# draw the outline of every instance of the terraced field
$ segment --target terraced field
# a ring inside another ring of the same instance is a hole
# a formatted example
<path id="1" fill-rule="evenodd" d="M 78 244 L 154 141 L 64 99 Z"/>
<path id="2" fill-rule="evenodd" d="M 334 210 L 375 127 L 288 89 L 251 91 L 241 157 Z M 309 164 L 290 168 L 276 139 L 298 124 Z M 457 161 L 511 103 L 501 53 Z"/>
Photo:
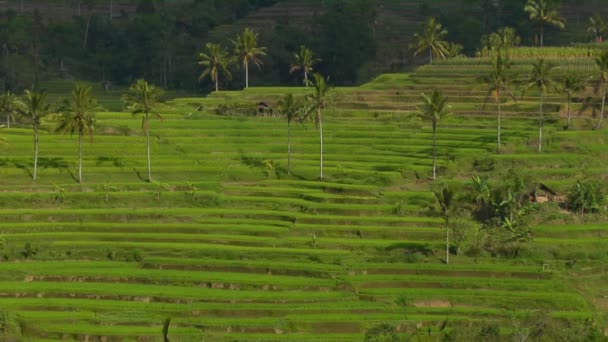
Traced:
<path id="1" fill-rule="evenodd" d="M 437 86 L 450 95 L 455 114 L 439 125 L 440 181 L 465 184 L 470 179 L 475 161 L 491 162 L 496 169 L 514 167 L 563 193 L 579 176 L 606 178 L 608 132 L 584 130 L 586 118 L 576 117 L 577 130 L 562 131 L 559 109 L 563 101 L 556 95 L 550 96 L 547 150 L 541 154 L 534 153 L 536 98 L 533 93 L 515 103 L 508 103 L 504 125 L 505 153 L 496 156 L 494 108 L 481 109 L 487 91 L 475 82 L 484 65 L 464 64 L 423 67 L 415 73 L 386 75 L 360 88 L 336 88 L 334 105 L 325 113 L 326 180 L 318 181 L 318 135 L 311 124 L 293 125 L 293 176 L 286 175 L 286 122 L 276 117 L 218 116 L 214 111 L 218 104 L 266 102 L 272 104 L 284 93 L 306 94 L 306 88 L 254 88 L 240 92 L 220 92 L 205 98 L 177 98 L 168 102 L 161 121 L 153 121 L 152 171 L 157 183 L 142 182 L 145 171 L 144 143 L 138 120 L 123 112 L 100 112 L 96 139 L 85 146 L 84 185 L 76 185 L 73 176 L 76 160 L 75 138 L 52 133 L 53 122 L 44 122 L 48 132 L 41 136 L 41 166 L 38 183 L 30 182 L 32 132 L 26 127 L 0 130 L 6 141 L 0 156 L 0 229 L 5 257 L 0 263 L 0 312 L 12 331 L 32 340 L 162 340 L 163 322 L 170 318 L 168 336 L 171 341 L 360 341 L 369 328 L 385 322 L 393 323 L 405 338 L 418 330 L 429 340 L 441 339 L 446 321 L 448 330 L 484 323 L 496 323 L 505 336 L 514 331 L 513 321 L 541 313 L 576 323 L 592 318 L 602 330 L 606 327 L 608 239 L 606 222 L 585 223 L 554 207 L 540 208 L 554 216 L 532 228 L 534 237 L 529 249 L 516 259 L 455 254 L 450 265 L 443 264 L 444 232 L 441 219 L 428 215 L 427 207 L 434 202 L 430 190 L 431 131 L 427 124 L 412 119 L 420 93 Z M 103 102 L 114 108 L 118 101 L 109 97 Z"/>

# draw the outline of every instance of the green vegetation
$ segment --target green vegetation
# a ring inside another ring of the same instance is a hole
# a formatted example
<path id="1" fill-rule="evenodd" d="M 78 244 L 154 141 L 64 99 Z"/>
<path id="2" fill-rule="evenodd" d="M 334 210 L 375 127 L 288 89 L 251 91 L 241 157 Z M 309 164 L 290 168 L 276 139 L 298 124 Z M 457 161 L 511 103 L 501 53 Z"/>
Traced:
<path id="1" fill-rule="evenodd" d="M 222 5 L 234 9 L 236 3 L 250 6 L 223 22 L 220 2 L 140 2 L 134 9 L 117 0 L 110 11 L 134 16 L 133 20 L 111 14 L 105 33 L 99 31 L 93 10 L 108 3 L 95 3 L 80 16 L 81 33 L 74 46 L 99 53 L 101 32 L 122 47 L 118 25 L 134 25 L 146 50 L 126 50 L 140 63 L 147 80 L 123 76 L 128 87 L 64 80 L 48 75 L 42 62 L 26 77 L 34 90 L 2 96 L 2 112 L 10 121 L 0 132 L 0 340 L 235 341 L 407 341 L 546 340 L 603 341 L 608 327 L 606 268 L 608 263 L 607 132 L 599 123 L 604 114 L 603 46 L 596 43 L 563 47 L 518 47 L 531 42 L 520 21 L 527 22 L 523 2 L 490 1 L 480 46 L 456 39 L 461 27 L 477 21 L 475 12 L 456 23 L 438 12 L 425 13 L 450 26 L 445 56 L 407 73 L 383 74 L 361 87 L 335 86 L 355 82 L 375 51 L 388 51 L 377 35 L 388 35 L 395 22 L 374 21 L 416 6 L 409 24 L 415 31 L 419 12 L 433 11 L 427 2 L 362 2 L 327 2 L 304 36 L 285 22 L 279 24 L 282 34 L 258 28 L 275 25 L 274 17 L 291 13 L 289 18 L 305 29 L 298 18 L 311 8 L 311 0 L 258 2 L 240 0 Z M 161 89 L 177 83 L 174 63 L 189 64 L 191 82 L 209 77 L 217 90 L 206 96 Z M 236 57 L 214 42 L 202 55 L 194 44 L 178 54 L 193 32 L 210 32 L 204 39 L 224 44 L 239 34 L 238 62 L 246 70 L 230 69 Z M 282 73 L 299 86 L 248 87 L 249 75 L 259 85 Z M 178 14 L 180 24 L 149 40 L 145 28 L 173 22 L 168 13 Z M 192 24 L 203 5 L 218 21 L 203 29 Z M 512 8 L 512 24 L 491 17 L 493 8 Z M 44 27 L 34 25 L 35 46 L 46 47 Z M 440 2 L 446 10 L 458 15 L 457 2 Z M 49 54 L 33 51 L 29 58 L 46 62 Z M 461 57 L 457 43 L 462 43 L 466 53 L 479 52 L 476 57 Z M 62 132 L 78 133 L 79 153 L 75 155 L 74 139 Z M 35 161 L 31 161 L 32 130 L 36 135 Z M 549 43 L 561 35 L 547 27 Z M 247 65 L 264 62 L 263 74 Z M 82 139 L 95 132 L 95 140 L 85 146 Z M 259 23 L 248 22 L 247 12 L 258 16 Z M 28 55 L 10 48 L 9 57 Z M 10 57 L 3 66 L 22 62 Z M 27 17 L 16 13 L 7 22 Z M 163 122 L 151 129 L 154 116 Z M 141 158 L 144 139 L 148 158 Z M 143 115 L 141 124 L 129 115 Z M 66 61 L 74 57 L 66 46 Z M 185 52 L 189 59 L 174 60 Z M 226 80 L 233 71 L 235 84 Z M 486 109 L 490 97 L 496 106 Z"/>

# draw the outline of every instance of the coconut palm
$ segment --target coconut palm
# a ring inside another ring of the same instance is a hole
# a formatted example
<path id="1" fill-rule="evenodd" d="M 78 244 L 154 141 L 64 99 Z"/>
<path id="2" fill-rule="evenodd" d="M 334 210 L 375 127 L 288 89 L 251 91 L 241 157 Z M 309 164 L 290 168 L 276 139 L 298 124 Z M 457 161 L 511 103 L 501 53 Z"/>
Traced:
<path id="1" fill-rule="evenodd" d="M 528 0 L 523 10 L 528 14 L 531 21 L 538 26 L 540 38 L 540 46 L 543 47 L 544 43 L 544 30 L 545 26 L 552 26 L 562 30 L 565 28 L 566 21 L 559 13 L 559 2 L 556 0 Z"/>
<path id="2" fill-rule="evenodd" d="M 566 129 L 570 129 L 571 125 L 571 104 L 572 96 L 577 92 L 584 90 L 585 88 L 583 79 L 575 73 L 570 73 L 562 77 L 560 87 L 559 87 L 561 92 L 566 95 L 567 101 L 567 120 Z"/>
<path id="3" fill-rule="evenodd" d="M 236 40 L 232 41 L 234 45 L 234 51 L 238 59 L 241 60 L 245 69 L 245 88 L 248 88 L 249 84 L 249 64 L 252 63 L 261 69 L 262 61 L 258 58 L 266 55 L 266 47 L 258 47 L 258 33 L 246 27 L 242 34 L 237 36 Z"/>
<path id="4" fill-rule="evenodd" d="M 420 119 L 431 121 L 432 125 L 433 143 L 433 179 L 436 180 L 436 131 L 438 122 L 451 113 L 451 109 L 447 102 L 448 98 L 442 95 L 438 90 L 434 90 L 429 97 L 428 95 L 422 94 L 422 104 L 419 108 L 417 115 Z"/>
<path id="5" fill-rule="evenodd" d="M 150 116 L 153 116 L 159 119 L 163 119 L 157 111 L 159 104 L 164 93 L 161 89 L 154 86 L 142 79 L 139 79 L 131 85 L 128 92 L 123 95 L 123 101 L 127 109 L 134 115 L 139 114 L 143 114 L 142 123 L 142 127 L 146 136 L 147 148 L 147 160 L 148 182 L 152 182 L 151 165 L 150 140 L 150 129 L 149 124 Z"/>
<path id="6" fill-rule="evenodd" d="M 29 121 L 31 121 L 34 132 L 34 166 L 32 178 L 36 182 L 39 148 L 39 131 L 41 120 L 50 113 L 50 106 L 47 102 L 47 92 L 39 92 L 27 90 L 24 93 L 22 101 L 24 105 L 20 110 L 20 114 Z"/>
<path id="7" fill-rule="evenodd" d="M 453 191 L 445 184 L 444 184 L 441 189 L 433 192 L 434 197 L 436 202 L 436 210 L 444 221 L 446 232 L 446 264 L 449 264 L 449 234 L 450 220 L 454 211 L 454 199 L 455 195 Z"/>
<path id="8" fill-rule="evenodd" d="M 603 43 L 603 36 L 608 29 L 608 27 L 602 18 L 597 13 L 595 15 L 589 18 L 589 25 L 587 29 L 587 32 L 593 35 L 597 43 Z"/>
<path id="9" fill-rule="evenodd" d="M 482 37 L 481 43 L 482 47 L 478 54 L 482 57 L 494 57 L 499 53 L 508 59 L 510 56 L 510 50 L 521 43 L 521 39 L 513 28 L 505 27 L 487 36 Z"/>
<path id="10" fill-rule="evenodd" d="M 489 75 L 485 77 L 485 81 L 489 86 L 488 93 L 485 101 L 487 102 L 490 97 L 494 97 L 497 110 L 497 152 L 500 152 L 501 146 L 501 96 L 503 93 L 514 99 L 516 98 L 509 89 L 508 83 L 509 79 L 508 71 L 511 66 L 510 60 L 502 55 L 502 53 L 497 53 L 492 60 L 492 67 Z"/>
<path id="11" fill-rule="evenodd" d="M 599 129 L 601 126 L 604 117 L 606 98 L 608 91 L 608 52 L 604 52 L 594 59 L 597 67 L 597 72 L 595 82 L 595 91 L 601 93 L 602 97 L 602 101 L 599 120 L 593 129 Z"/>
<path id="12" fill-rule="evenodd" d="M 6 124 L 7 128 L 10 128 L 11 119 L 15 122 L 15 117 L 19 112 L 19 111 L 23 106 L 22 102 L 20 101 L 18 97 L 10 92 L 5 93 L 0 95 L 0 113 L 5 113 L 6 117 Z"/>
<path id="13" fill-rule="evenodd" d="M 228 52 L 225 48 L 222 48 L 220 44 L 206 43 L 206 53 L 199 53 L 199 59 L 198 64 L 203 66 L 205 68 L 199 77 L 199 81 L 208 76 L 210 76 L 212 82 L 214 82 L 216 92 L 219 91 L 219 86 L 220 74 L 224 74 L 228 80 L 232 78 L 229 68 L 233 61 Z"/>
<path id="14" fill-rule="evenodd" d="M 448 53 L 448 43 L 444 40 L 447 34 L 447 30 L 443 29 L 441 24 L 434 18 L 429 17 L 425 27 L 423 33 L 414 35 L 414 41 L 411 47 L 414 51 L 414 56 L 416 56 L 424 51 L 428 50 L 430 65 L 433 61 L 433 57 L 438 57 L 445 58 Z"/>
<path id="15" fill-rule="evenodd" d="M 308 87 L 309 84 L 308 75 L 310 73 L 314 70 L 314 65 L 321 61 L 319 59 L 314 57 L 313 51 L 302 45 L 300 48 L 299 52 L 294 54 L 294 59 L 290 67 L 290 73 L 292 74 L 300 71 L 304 73 L 304 84 Z"/>
<path id="16" fill-rule="evenodd" d="M 529 89 L 536 88 L 539 92 L 539 129 L 538 152 L 542 152 L 542 143 L 544 119 L 543 114 L 543 100 L 544 96 L 552 85 L 553 83 L 553 77 L 552 73 L 555 68 L 552 64 L 547 62 L 543 59 L 539 59 L 537 62 L 533 63 L 531 74 L 524 92 L 524 96 Z"/>
<path id="17" fill-rule="evenodd" d="M 315 124 L 319 131 L 320 137 L 320 179 L 323 180 L 323 113 L 323 109 L 325 109 L 327 105 L 327 96 L 331 89 L 326 79 L 320 73 L 316 73 L 313 75 L 312 86 L 312 94 L 306 95 L 307 105 L 306 113 L 303 117 L 304 120 L 309 116 L 314 115 Z"/>
<path id="18" fill-rule="evenodd" d="M 78 154 L 79 158 L 78 175 L 78 182 L 82 185 L 82 145 L 84 136 L 88 135 L 92 138 L 94 129 L 95 113 L 99 108 L 97 101 L 92 94 L 92 89 L 89 85 L 76 84 L 71 94 L 71 98 L 64 101 L 62 110 L 63 114 L 59 122 L 58 131 L 63 132 L 68 132 L 71 134 L 78 133 Z"/>
<path id="19" fill-rule="evenodd" d="M 303 108 L 302 104 L 294 98 L 293 94 L 289 93 L 284 96 L 277 104 L 277 109 L 281 116 L 283 116 L 287 121 L 287 139 L 288 157 L 287 170 L 289 175 L 291 175 L 291 123 L 299 118 L 300 115 Z"/>

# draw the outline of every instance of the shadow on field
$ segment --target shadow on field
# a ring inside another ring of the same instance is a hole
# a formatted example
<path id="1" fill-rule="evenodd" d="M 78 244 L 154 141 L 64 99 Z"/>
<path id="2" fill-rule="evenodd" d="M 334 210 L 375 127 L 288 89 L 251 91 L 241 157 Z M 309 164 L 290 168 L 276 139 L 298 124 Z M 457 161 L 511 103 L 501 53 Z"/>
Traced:
<path id="1" fill-rule="evenodd" d="M 62 158 L 48 158 L 42 157 L 38 159 L 38 168 L 43 169 L 54 168 L 60 171 L 67 170 L 74 179 L 74 175 L 69 171 L 68 167 L 68 163 Z M 12 162 L 15 167 L 24 171 L 31 177 L 33 177 L 33 161 L 26 163 L 12 161 Z"/>

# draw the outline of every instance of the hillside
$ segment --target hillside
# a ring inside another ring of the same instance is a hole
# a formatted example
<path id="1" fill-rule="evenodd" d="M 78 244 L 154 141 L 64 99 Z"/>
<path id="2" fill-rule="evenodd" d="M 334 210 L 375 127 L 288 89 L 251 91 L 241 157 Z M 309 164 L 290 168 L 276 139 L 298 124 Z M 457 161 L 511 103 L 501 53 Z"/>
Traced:
<path id="1" fill-rule="evenodd" d="M 41 144 L 41 166 L 38 182 L 31 182 L 31 128 L 0 128 L 3 144 L 0 165 L 0 227 L 3 259 L 0 263 L 0 314 L 11 327 L 6 332 L 34 340 L 162 340 L 164 323 L 171 341 L 363 341 L 365 332 L 384 323 L 394 326 L 399 337 L 434 341 L 448 337 L 464 341 L 495 334 L 505 339 L 539 331 L 547 339 L 596 337 L 599 342 L 608 332 L 608 293 L 605 286 L 608 257 L 607 211 L 582 217 L 553 203 L 526 203 L 531 240 L 512 246 L 465 217 L 452 234 L 450 264 L 445 264 L 445 232 L 442 219 L 428 209 L 434 205 L 432 190 L 444 183 L 466 192 L 474 175 L 486 176 L 495 185 L 516 174 L 530 182 L 541 182 L 563 196 L 581 178 L 608 181 L 606 169 L 608 130 L 589 130 L 590 112 L 575 115 L 573 130 L 563 130 L 563 98 L 555 92 L 546 96 L 545 152 L 536 153 L 538 94 L 532 92 L 504 103 L 503 152 L 497 155 L 495 107 L 483 107 L 487 91 L 478 78 L 487 72 L 486 60 L 458 59 L 419 68 L 412 74 L 386 74 L 360 87 L 335 89 L 325 113 L 325 180 L 319 180 L 318 131 L 310 124 L 292 124 L 293 175 L 286 173 L 286 122 L 270 116 L 217 115 L 220 108 L 252 108 L 261 100 L 272 106 L 287 92 L 302 96 L 310 91 L 304 88 L 272 87 L 214 93 L 208 97 L 181 97 L 170 100 L 162 109 L 163 120 L 152 122 L 152 167 L 155 183 L 145 183 L 145 146 L 140 119 L 123 112 L 99 112 L 95 140 L 85 145 L 84 185 L 75 184 L 76 138 L 53 133 L 54 123 L 45 120 Z M 413 119 L 422 94 L 436 88 L 448 94 L 453 113 L 438 126 L 439 180 L 431 181 L 432 132 L 429 123 Z M 565 70 L 589 71 L 591 58 L 552 59 Z M 526 79 L 530 61 L 520 58 L 513 67 L 519 83 Z M 592 93 L 590 85 L 578 97 Z"/>

